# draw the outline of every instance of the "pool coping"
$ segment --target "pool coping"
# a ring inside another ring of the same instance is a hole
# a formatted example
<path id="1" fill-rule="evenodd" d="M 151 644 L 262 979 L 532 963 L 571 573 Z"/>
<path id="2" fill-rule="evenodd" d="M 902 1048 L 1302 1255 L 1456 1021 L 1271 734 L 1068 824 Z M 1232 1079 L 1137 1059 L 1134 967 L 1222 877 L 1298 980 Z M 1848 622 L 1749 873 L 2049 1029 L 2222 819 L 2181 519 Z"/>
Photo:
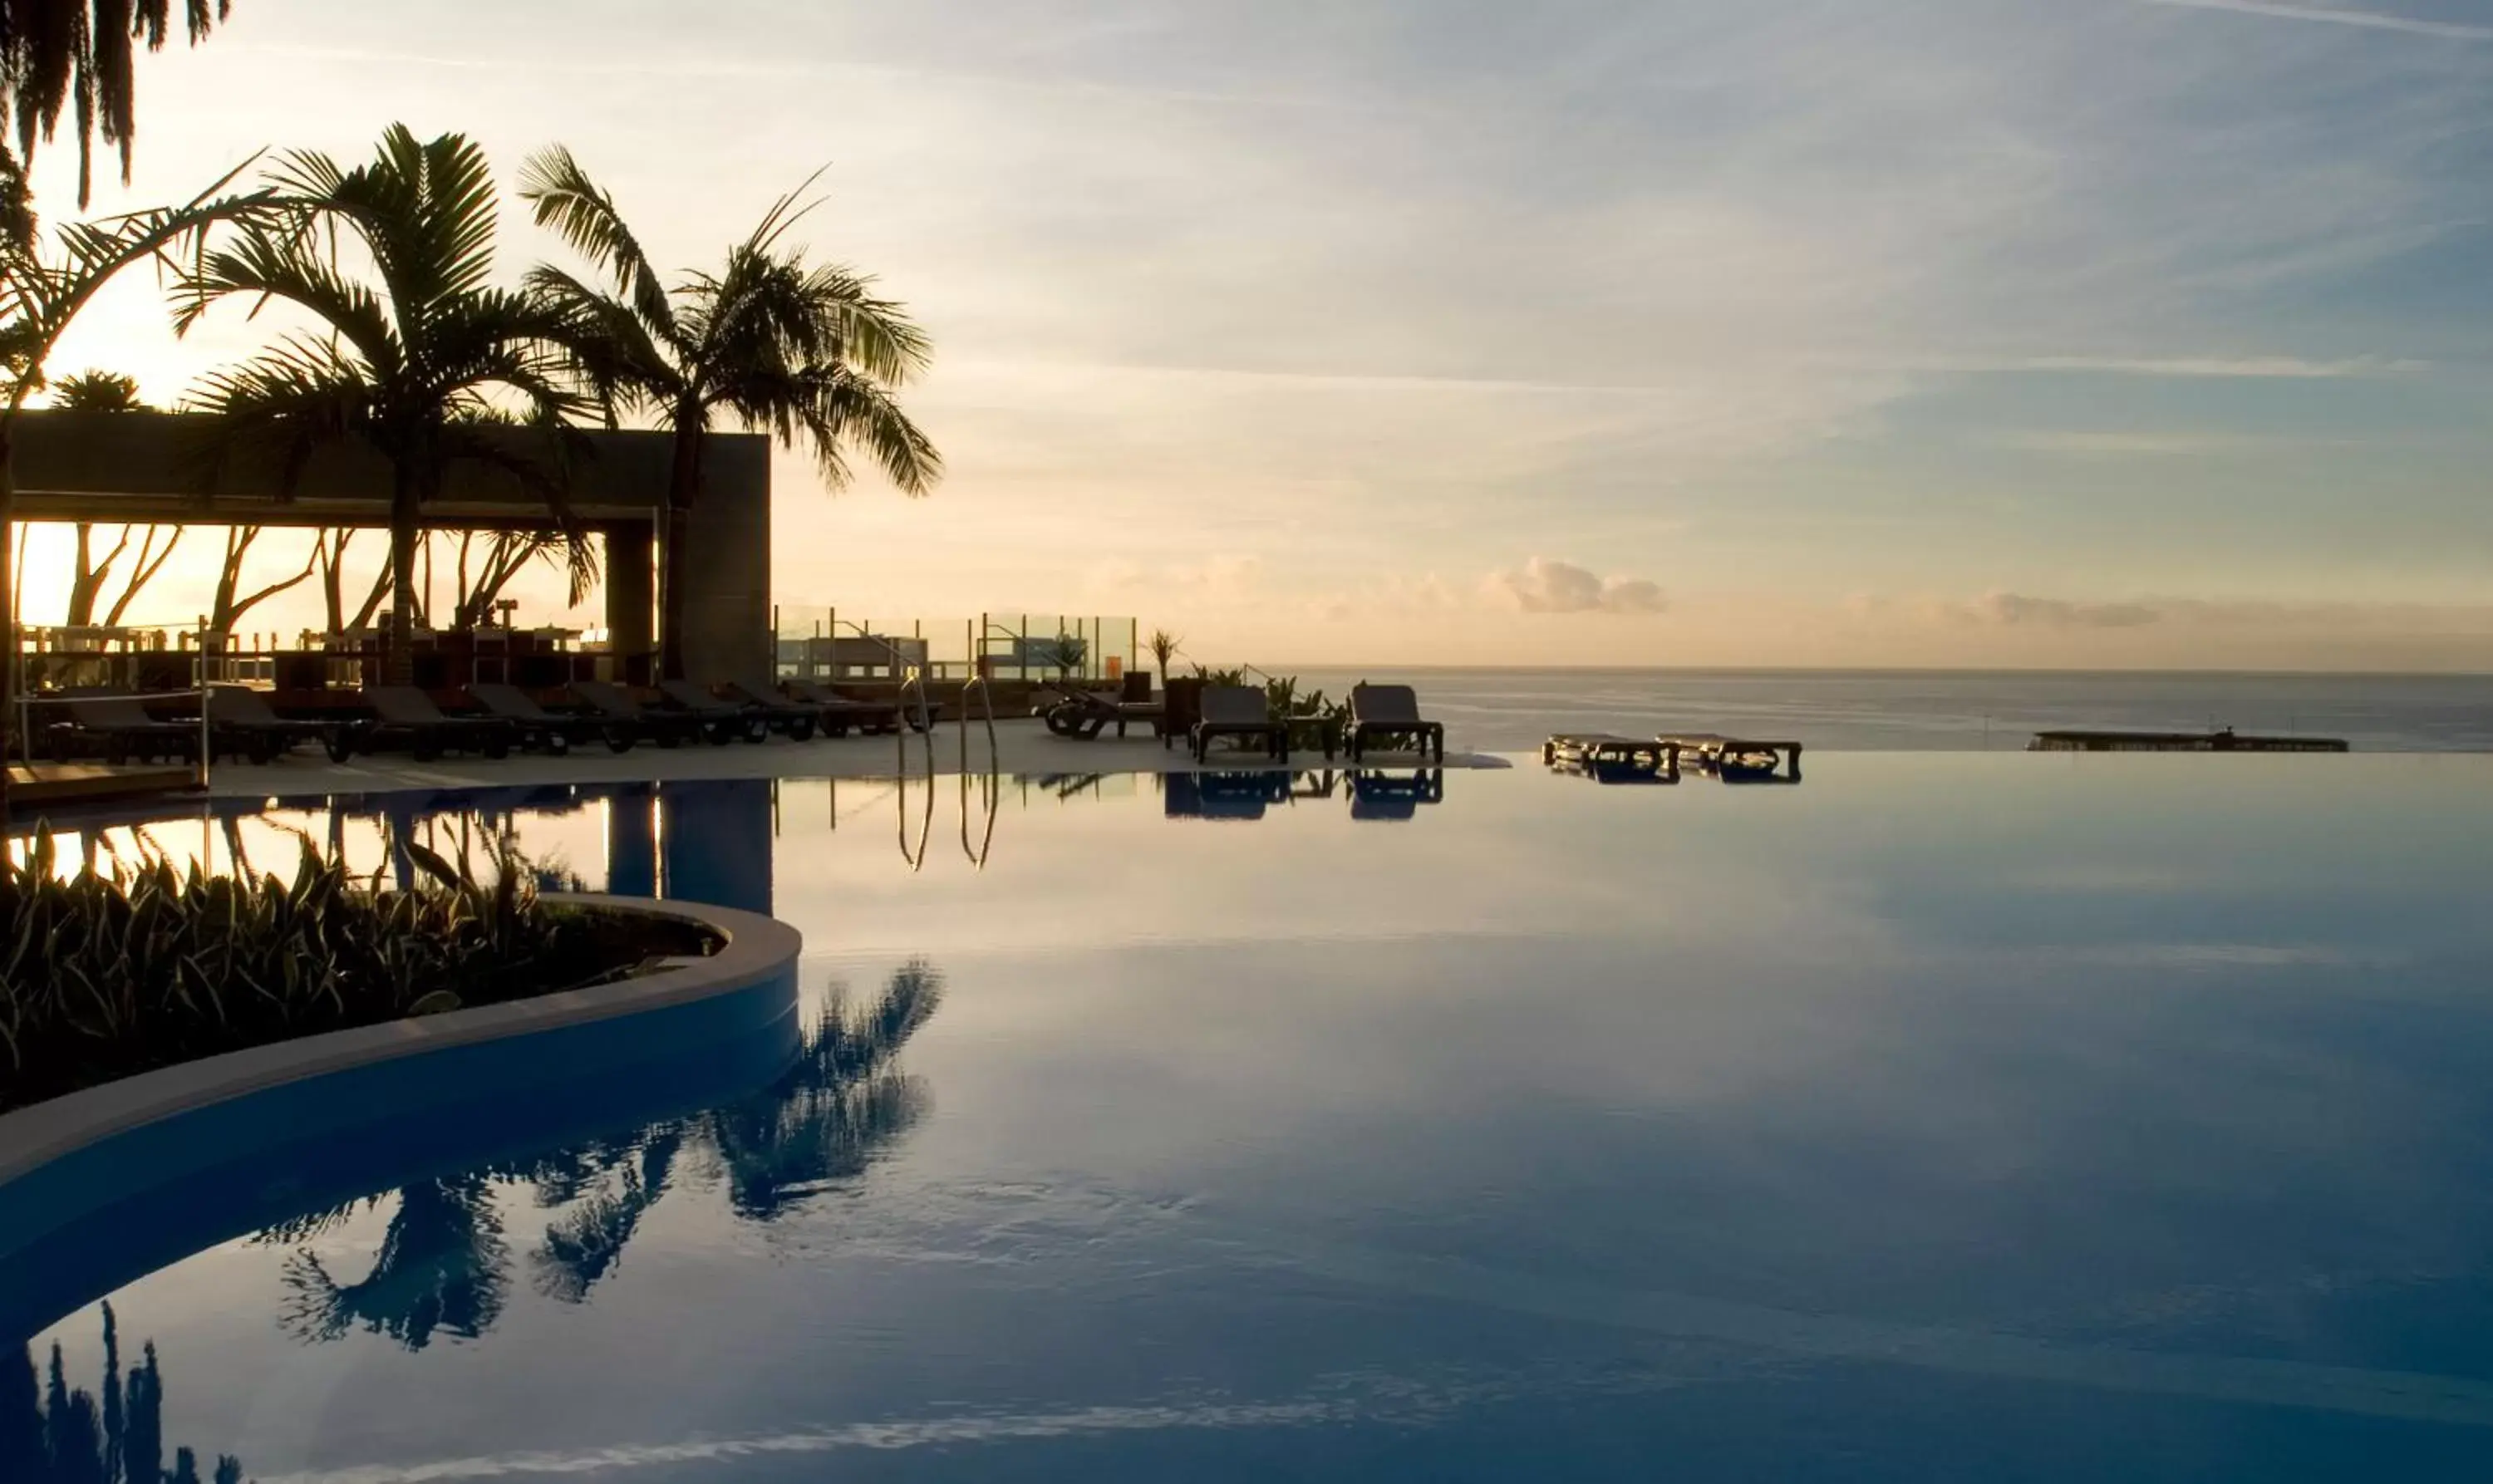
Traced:
<path id="1" fill-rule="evenodd" d="M 144 1072 L 0 1114 L 0 1188 L 77 1151 L 138 1128 L 278 1086 L 416 1055 L 629 1016 L 730 994 L 793 969 L 804 944 L 798 929 L 767 915 L 701 904 L 601 894 L 546 895 L 549 905 L 636 912 L 692 922 L 716 930 L 726 941 L 716 955 L 667 959 L 655 971 L 618 982 L 272 1043 Z"/>

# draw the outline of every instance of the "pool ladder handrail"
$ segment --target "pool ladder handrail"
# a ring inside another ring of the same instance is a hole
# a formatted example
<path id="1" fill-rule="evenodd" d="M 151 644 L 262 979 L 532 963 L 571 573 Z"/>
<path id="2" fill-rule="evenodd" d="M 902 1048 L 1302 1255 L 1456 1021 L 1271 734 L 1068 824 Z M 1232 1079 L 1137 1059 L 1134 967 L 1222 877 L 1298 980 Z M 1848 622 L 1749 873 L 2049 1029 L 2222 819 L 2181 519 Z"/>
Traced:
<path id="1" fill-rule="evenodd" d="M 991 846 L 1000 802 L 1000 752 L 995 726 L 991 678 L 980 673 L 965 682 L 961 693 L 958 725 L 961 780 L 960 817 L 961 844 L 966 856 L 977 870 L 983 871 Z M 981 783 L 980 800 L 985 816 L 985 829 L 980 844 L 973 847 L 967 820 L 970 804 L 970 698 L 975 692 L 980 703 L 989 745 L 989 763 Z"/>

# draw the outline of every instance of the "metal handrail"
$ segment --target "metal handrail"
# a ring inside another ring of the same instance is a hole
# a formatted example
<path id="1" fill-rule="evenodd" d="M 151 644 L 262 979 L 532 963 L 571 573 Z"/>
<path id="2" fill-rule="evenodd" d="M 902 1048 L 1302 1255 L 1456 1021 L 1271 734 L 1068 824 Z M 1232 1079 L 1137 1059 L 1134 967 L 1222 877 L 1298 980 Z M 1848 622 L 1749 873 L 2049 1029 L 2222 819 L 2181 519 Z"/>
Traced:
<path id="1" fill-rule="evenodd" d="M 905 714 L 907 699 L 914 690 L 918 699 L 918 715 L 916 730 L 930 735 L 933 723 L 930 696 L 923 672 L 916 667 L 913 666 L 906 668 L 899 683 L 896 697 Z"/>
<path id="2" fill-rule="evenodd" d="M 922 871 L 927 855 L 934 804 L 934 774 L 930 744 L 928 765 L 925 778 L 925 807 L 922 814 L 919 837 L 914 854 L 908 838 L 906 803 L 910 778 L 905 766 L 905 744 L 903 750 L 904 767 L 897 779 L 897 825 L 900 847 L 914 874 Z"/>
<path id="3" fill-rule="evenodd" d="M 990 853 L 1001 803 L 1001 786 L 998 774 L 991 769 L 980 782 L 980 800 L 985 816 L 984 833 L 976 848 L 971 845 L 968 818 L 970 792 L 970 776 L 965 770 L 960 776 L 960 821 L 961 843 L 965 855 L 979 872 L 983 871 Z"/>
<path id="4" fill-rule="evenodd" d="M 899 766 L 904 775 L 908 766 L 907 744 L 910 727 L 907 721 L 907 700 L 912 689 L 916 691 L 919 706 L 916 729 L 925 739 L 926 770 L 930 780 L 934 772 L 934 743 L 932 731 L 933 720 L 926 686 L 921 672 L 912 666 L 903 676 L 896 698 L 903 713 L 903 723 L 895 733 Z"/>
<path id="5" fill-rule="evenodd" d="M 962 770 L 966 773 L 968 769 L 968 729 L 970 698 L 974 691 L 979 698 L 990 747 L 990 774 L 1001 766 L 993 707 L 991 679 L 983 675 L 975 675 L 964 683 L 960 697 L 959 734 Z"/>

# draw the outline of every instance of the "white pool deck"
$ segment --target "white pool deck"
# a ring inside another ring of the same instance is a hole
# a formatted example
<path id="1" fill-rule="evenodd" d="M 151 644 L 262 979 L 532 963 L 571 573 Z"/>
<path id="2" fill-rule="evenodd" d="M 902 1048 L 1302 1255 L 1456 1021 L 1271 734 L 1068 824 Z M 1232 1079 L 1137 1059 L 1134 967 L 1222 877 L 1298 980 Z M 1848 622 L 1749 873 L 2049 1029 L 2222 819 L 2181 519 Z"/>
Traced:
<path id="1" fill-rule="evenodd" d="M 338 766 L 308 746 L 272 764 L 220 763 L 211 773 L 210 793 L 222 797 L 292 796 L 386 790 L 734 778 L 886 777 L 931 770 L 940 774 L 1067 775 L 1186 772 L 1199 770 L 1182 743 L 1166 747 L 1147 733 L 1084 741 L 1055 737 L 1036 719 L 999 720 L 992 750 L 983 725 L 973 724 L 965 741 L 957 725 L 940 724 L 931 734 L 789 741 L 774 737 L 761 744 L 699 745 L 667 750 L 645 744 L 619 756 L 594 745 L 559 757 L 517 754 L 498 761 L 455 755 L 420 764 L 402 753 L 373 755 Z M 1225 771 L 1273 767 L 1259 753 L 1215 751 L 1207 770 Z M 1299 769 L 1347 768 L 1347 759 L 1309 750 L 1293 753 L 1289 766 Z M 1444 766 L 1455 769 L 1506 767 L 1506 758 L 1450 751 Z M 1424 765 L 1417 756 L 1370 751 L 1365 767 L 1405 769 Z"/>

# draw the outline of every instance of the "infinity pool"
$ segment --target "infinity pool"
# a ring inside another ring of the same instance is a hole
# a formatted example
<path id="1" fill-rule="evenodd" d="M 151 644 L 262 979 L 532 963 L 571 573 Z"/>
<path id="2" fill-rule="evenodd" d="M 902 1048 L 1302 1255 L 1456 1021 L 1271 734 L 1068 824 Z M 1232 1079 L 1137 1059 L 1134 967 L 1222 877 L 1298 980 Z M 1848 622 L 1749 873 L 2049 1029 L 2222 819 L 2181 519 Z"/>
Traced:
<path id="1" fill-rule="evenodd" d="M 0 1335 L 0 1456 L 24 1430 L 55 1344 L 67 1388 L 100 1391 L 107 1297 L 123 1380 L 144 1367 L 163 1441 L 284 1481 L 993 1479 L 2483 1479 L 2493 1459 L 2493 757 L 2078 757 L 1857 755 L 1817 759 L 1799 787 L 1606 787 L 1523 767 L 1435 782 L 1084 779 L 667 786 L 662 789 L 369 799 L 152 827 L 158 847 L 289 864 L 296 837 L 382 862 L 390 835 L 479 840 L 506 830 L 549 876 L 770 909 L 805 932 L 810 1054 L 689 1109 L 651 1089 L 606 1089 L 589 1135 L 530 1107 L 491 1111 L 509 1148 L 454 1169 L 394 1145 L 356 1151 L 364 1198 L 231 1232 L 157 1232 L 185 1258 L 98 1294 L 56 1270 L 0 1269 L 32 1329 L 26 1376 Z"/>

